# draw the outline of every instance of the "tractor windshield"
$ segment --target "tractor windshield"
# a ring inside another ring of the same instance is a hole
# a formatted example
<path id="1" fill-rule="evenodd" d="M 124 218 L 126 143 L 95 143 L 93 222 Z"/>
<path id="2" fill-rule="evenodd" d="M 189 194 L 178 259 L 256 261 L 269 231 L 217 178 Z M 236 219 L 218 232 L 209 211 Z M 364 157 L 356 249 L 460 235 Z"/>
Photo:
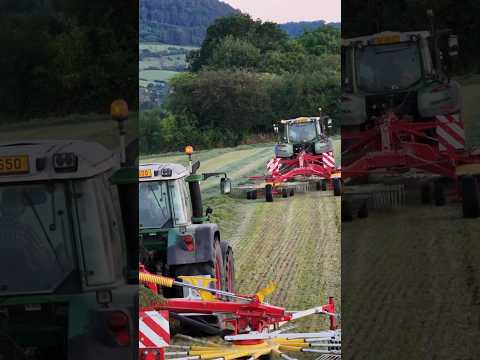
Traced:
<path id="1" fill-rule="evenodd" d="M 139 222 L 141 227 L 146 227 L 165 228 L 172 227 L 173 223 L 168 192 L 168 184 L 165 180 L 160 182 L 141 182 L 139 185 Z"/>
<path id="2" fill-rule="evenodd" d="M 317 137 L 317 130 L 315 122 L 308 122 L 304 123 L 293 123 L 288 126 L 288 131 L 287 135 L 290 143 L 302 143 L 309 142 L 313 140 Z"/>
<path id="3" fill-rule="evenodd" d="M 74 267 L 71 215 L 67 208 L 66 193 L 65 185 L 60 183 L 40 184 L 7 185 L 0 185 L 0 296 L 5 295 L 28 293 L 42 293 L 54 291 L 67 277 L 72 271 Z"/>
<path id="4" fill-rule="evenodd" d="M 409 88 L 422 79 L 422 67 L 419 47 L 414 41 L 394 44 L 369 46 L 357 50 L 357 72 L 359 88 L 364 91 L 369 92 L 382 92 L 390 90 L 400 90 Z"/>

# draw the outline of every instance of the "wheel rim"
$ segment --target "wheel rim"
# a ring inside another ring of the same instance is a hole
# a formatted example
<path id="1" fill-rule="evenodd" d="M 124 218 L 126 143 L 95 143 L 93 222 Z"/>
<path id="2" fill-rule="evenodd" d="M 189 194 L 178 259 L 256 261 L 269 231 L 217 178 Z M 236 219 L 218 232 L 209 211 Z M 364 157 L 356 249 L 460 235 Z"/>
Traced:
<path id="1" fill-rule="evenodd" d="M 216 281 L 215 284 L 216 289 L 217 289 L 221 290 L 222 286 L 222 262 L 221 255 L 219 255 L 218 246 L 219 246 L 217 243 L 216 247 L 215 256 L 215 269 L 214 269 Z"/>

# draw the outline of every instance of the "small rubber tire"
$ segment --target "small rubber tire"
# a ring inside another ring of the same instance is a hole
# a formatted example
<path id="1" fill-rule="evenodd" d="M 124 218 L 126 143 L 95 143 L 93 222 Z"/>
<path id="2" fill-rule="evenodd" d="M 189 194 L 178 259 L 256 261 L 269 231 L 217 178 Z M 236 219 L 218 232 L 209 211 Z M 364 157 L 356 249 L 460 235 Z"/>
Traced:
<path id="1" fill-rule="evenodd" d="M 352 222 L 353 220 L 353 216 L 350 203 L 346 201 L 342 201 L 341 204 L 341 221 L 344 222 Z"/>
<path id="2" fill-rule="evenodd" d="M 369 214 L 368 204 L 367 201 L 364 201 L 364 202 L 360 208 L 358 212 L 358 218 L 368 218 Z"/>
<path id="3" fill-rule="evenodd" d="M 424 204 L 431 204 L 432 202 L 432 189 L 430 183 L 426 183 L 421 185 L 421 203 Z"/>
<path id="4" fill-rule="evenodd" d="M 290 198 L 291 197 L 295 195 L 295 191 L 292 187 L 292 189 L 290 189 L 289 194 Z"/>
<path id="5" fill-rule="evenodd" d="M 252 190 L 251 193 L 251 200 L 256 200 L 258 196 L 257 190 Z"/>
<path id="6" fill-rule="evenodd" d="M 321 190 L 323 191 L 327 191 L 327 180 L 322 180 L 321 183 Z"/>
<path id="7" fill-rule="evenodd" d="M 222 289 L 225 291 L 235 293 L 235 276 L 234 255 L 233 250 L 227 241 L 222 240 L 220 243 L 224 265 L 223 274 L 224 278 L 222 283 L 223 287 Z"/>
<path id="8" fill-rule="evenodd" d="M 282 198 L 287 198 L 288 196 L 288 190 L 285 188 L 283 188 L 282 191 Z"/>
<path id="9" fill-rule="evenodd" d="M 342 194 L 342 184 L 341 179 L 337 178 L 334 178 L 333 180 L 334 196 L 341 196 Z"/>
<path id="10" fill-rule="evenodd" d="M 321 191 L 322 189 L 322 180 L 319 181 L 315 183 L 316 191 Z"/>
<path id="11" fill-rule="evenodd" d="M 266 202 L 273 202 L 273 186 L 271 184 L 267 184 L 265 187 L 265 198 Z"/>
<path id="12" fill-rule="evenodd" d="M 249 200 L 253 199 L 252 198 L 251 191 L 247 191 L 246 195 L 246 199 Z"/>
<path id="13" fill-rule="evenodd" d="M 435 206 L 439 207 L 447 205 L 446 204 L 446 196 L 445 187 L 443 183 L 437 180 L 434 184 L 434 202 Z"/>
<path id="14" fill-rule="evenodd" d="M 463 218 L 478 218 L 480 215 L 480 208 L 479 191 L 477 179 L 473 176 L 464 176 L 461 180 L 462 198 Z"/>

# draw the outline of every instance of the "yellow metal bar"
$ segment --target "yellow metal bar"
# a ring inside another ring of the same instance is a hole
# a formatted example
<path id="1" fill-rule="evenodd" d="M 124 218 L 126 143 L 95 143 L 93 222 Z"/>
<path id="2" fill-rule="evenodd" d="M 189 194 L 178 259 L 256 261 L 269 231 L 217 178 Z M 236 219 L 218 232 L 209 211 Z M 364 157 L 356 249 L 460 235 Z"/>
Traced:
<path id="1" fill-rule="evenodd" d="M 175 280 L 167 277 L 157 275 L 142 273 L 141 271 L 139 274 L 139 280 L 142 282 L 148 282 L 167 287 L 173 287 L 174 283 Z"/>

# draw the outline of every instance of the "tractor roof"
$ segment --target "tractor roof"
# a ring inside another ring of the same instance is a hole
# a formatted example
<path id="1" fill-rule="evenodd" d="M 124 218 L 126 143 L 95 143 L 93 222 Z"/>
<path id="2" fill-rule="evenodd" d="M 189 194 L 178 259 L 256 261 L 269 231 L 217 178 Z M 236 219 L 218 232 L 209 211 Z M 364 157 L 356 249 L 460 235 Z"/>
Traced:
<path id="1" fill-rule="evenodd" d="M 300 117 L 298 118 L 291 119 L 285 120 L 281 120 L 281 123 L 284 124 L 289 124 L 306 123 L 321 119 L 318 117 Z"/>
<path id="2" fill-rule="evenodd" d="M 139 168 L 139 178 L 140 182 L 145 181 L 157 181 L 174 180 L 182 178 L 191 175 L 188 169 L 182 165 L 178 164 L 168 163 L 150 163 L 148 164 L 141 164 Z"/>
<path id="3" fill-rule="evenodd" d="M 431 36 L 429 31 L 398 32 L 386 31 L 384 32 L 378 33 L 366 36 L 352 38 L 346 39 L 342 39 L 342 46 L 350 46 L 358 44 L 367 45 L 376 45 L 394 43 L 403 42 L 411 40 L 412 36 L 416 36 L 418 38 L 427 38 Z"/>
<path id="4" fill-rule="evenodd" d="M 97 143 L 74 140 L 54 140 L 50 141 L 23 141 L 0 143 L 0 158 L 4 164 L 0 168 L 0 183 L 13 183 L 29 181 L 39 181 L 88 178 L 118 167 L 119 160 L 116 154 Z M 66 163 L 65 160 L 72 161 L 72 166 L 68 166 L 70 162 Z"/>

